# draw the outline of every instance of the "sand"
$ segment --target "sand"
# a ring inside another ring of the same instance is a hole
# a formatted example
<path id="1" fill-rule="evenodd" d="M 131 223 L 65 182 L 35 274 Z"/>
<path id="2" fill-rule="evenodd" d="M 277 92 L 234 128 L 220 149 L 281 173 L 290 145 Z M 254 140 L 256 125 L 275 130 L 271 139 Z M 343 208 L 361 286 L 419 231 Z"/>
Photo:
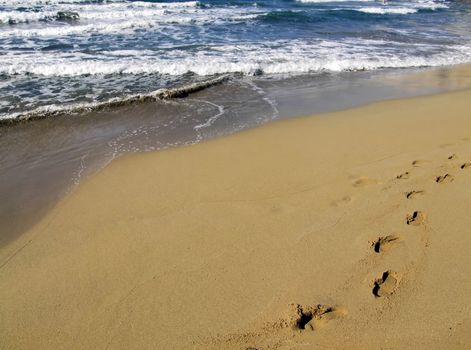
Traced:
<path id="1" fill-rule="evenodd" d="M 471 345 L 471 113 L 471 90 L 434 96 L 377 103 L 352 110 L 276 122 L 227 137 L 162 152 L 132 155 L 114 162 L 62 200 L 41 222 L 0 250 L 0 349 L 468 349 Z"/>

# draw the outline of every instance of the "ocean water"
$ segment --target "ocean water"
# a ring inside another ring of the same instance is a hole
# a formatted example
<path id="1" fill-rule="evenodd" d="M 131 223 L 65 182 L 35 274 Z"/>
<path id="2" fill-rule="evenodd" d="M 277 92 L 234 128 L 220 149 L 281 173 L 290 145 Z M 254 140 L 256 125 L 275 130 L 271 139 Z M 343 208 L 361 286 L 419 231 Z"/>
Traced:
<path id="1" fill-rule="evenodd" d="M 450 65 L 471 61 L 471 3 L 464 1 L 427 0 L 350 1 L 336 0 L 262 0 L 254 1 L 232 0 L 168 1 L 98 0 L 0 0 L 0 119 L 6 120 L 55 111 L 72 111 L 78 107 L 92 108 L 98 104 L 127 99 L 131 96 L 205 80 L 223 74 L 230 74 L 232 82 L 252 76 L 261 76 L 276 80 L 297 75 L 336 74 L 342 72 Z"/>

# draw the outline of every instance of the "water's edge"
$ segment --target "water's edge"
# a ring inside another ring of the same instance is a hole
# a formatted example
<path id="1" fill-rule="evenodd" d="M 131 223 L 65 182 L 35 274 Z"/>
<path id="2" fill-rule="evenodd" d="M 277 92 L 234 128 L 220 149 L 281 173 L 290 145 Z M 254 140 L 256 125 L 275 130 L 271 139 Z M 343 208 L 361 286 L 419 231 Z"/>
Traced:
<path id="1" fill-rule="evenodd" d="M 471 88 L 471 69 L 466 65 L 435 69 L 367 72 L 346 72 L 339 74 L 321 74 L 285 77 L 287 79 L 271 79 L 267 77 L 252 77 L 242 79 L 224 75 L 195 84 L 133 97 L 125 103 L 112 103 L 93 109 L 78 110 L 71 114 L 56 113 L 51 117 L 16 123 L 7 122 L 0 129 L 0 222 L 1 226 L 0 245 L 4 245 L 26 230 L 39 220 L 69 191 L 79 184 L 83 179 L 99 170 L 121 155 L 138 152 L 153 151 L 197 143 L 207 139 L 223 136 L 242 130 L 255 127 L 277 119 L 339 110 L 383 100 L 416 96 Z"/>

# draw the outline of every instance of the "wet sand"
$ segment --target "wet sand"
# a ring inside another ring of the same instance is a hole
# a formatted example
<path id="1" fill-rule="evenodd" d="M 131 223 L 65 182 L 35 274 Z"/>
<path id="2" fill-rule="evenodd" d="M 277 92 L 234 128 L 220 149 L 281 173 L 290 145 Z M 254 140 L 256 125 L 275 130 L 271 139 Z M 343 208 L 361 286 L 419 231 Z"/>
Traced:
<path id="1" fill-rule="evenodd" d="M 470 224 L 471 196 L 471 90 L 439 95 L 378 103 L 341 112 L 275 122 L 265 126 L 191 146 L 153 153 L 127 156 L 110 164 L 66 197 L 36 226 L 0 249 L 0 336 L 2 349 L 314 349 L 467 349 L 471 340 Z"/>
<path id="2" fill-rule="evenodd" d="M 471 71 L 468 64 L 459 66 L 419 69 L 332 73 L 325 72 L 318 74 L 277 78 L 267 76 L 236 78 L 226 83 L 191 95 L 187 98 L 150 103 L 141 103 L 89 113 L 55 116 L 43 120 L 0 127 L 0 246 L 6 245 L 34 225 L 71 189 L 114 159 L 124 154 L 165 149 L 193 143 L 251 128 L 273 120 L 345 109 L 386 99 L 409 97 L 471 88 Z"/>

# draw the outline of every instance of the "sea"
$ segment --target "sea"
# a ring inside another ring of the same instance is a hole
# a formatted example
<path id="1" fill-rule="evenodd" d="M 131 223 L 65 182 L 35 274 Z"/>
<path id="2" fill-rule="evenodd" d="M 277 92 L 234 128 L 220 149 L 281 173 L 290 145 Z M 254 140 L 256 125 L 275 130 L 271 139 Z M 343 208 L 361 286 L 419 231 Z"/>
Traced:
<path id="1" fill-rule="evenodd" d="M 344 1 L 340 0 L 262 0 L 258 1 L 230 0 L 171 1 L 95 0 L 0 0 L 0 119 L 26 118 L 31 113 L 91 106 L 114 99 L 125 99 L 131 95 L 182 85 L 223 74 L 279 76 L 286 75 L 449 65 L 471 61 L 471 3 L 461 1 L 431 0 Z"/>
<path id="2" fill-rule="evenodd" d="M 114 0 L 0 0 L 0 244 L 9 240 L 46 212 L 56 201 L 86 177 L 120 156 L 132 152 L 153 151 L 192 144 L 263 124 L 281 118 L 331 111 L 384 99 L 411 96 L 469 87 L 471 80 L 457 79 L 452 66 L 471 62 L 471 2 L 444 0 L 329 0 L 202 0 L 198 1 Z"/>

